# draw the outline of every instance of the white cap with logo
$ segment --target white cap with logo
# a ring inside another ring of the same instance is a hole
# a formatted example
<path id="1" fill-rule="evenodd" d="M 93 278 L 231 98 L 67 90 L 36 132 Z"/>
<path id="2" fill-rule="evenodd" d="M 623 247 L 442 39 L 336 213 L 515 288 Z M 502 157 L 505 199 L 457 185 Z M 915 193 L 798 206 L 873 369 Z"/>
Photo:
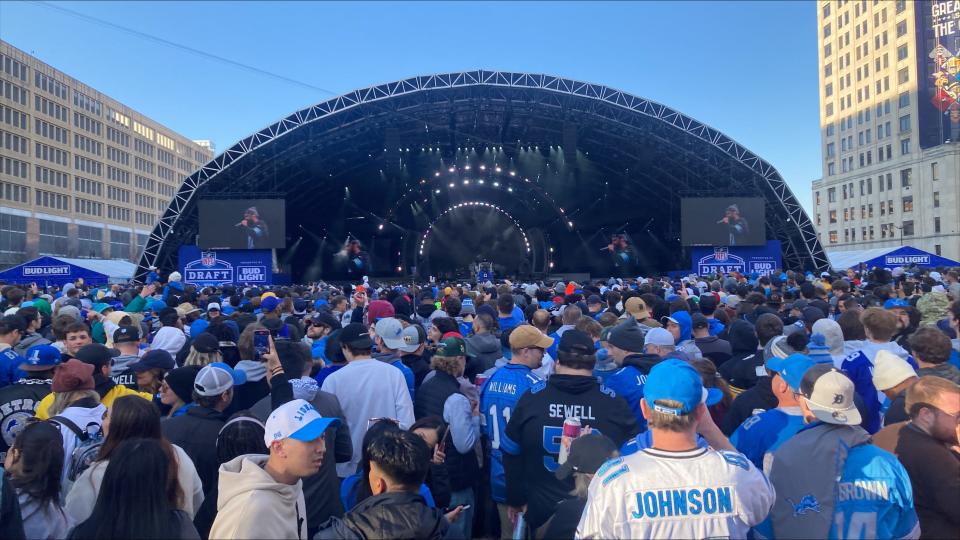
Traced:
<path id="1" fill-rule="evenodd" d="M 826 423 L 844 425 L 857 425 L 861 423 L 862 418 L 854 403 L 855 388 L 853 383 L 845 374 L 829 364 L 815 364 L 807 370 L 802 379 L 800 385 L 801 394 L 808 407 L 817 419 Z"/>
<path id="2" fill-rule="evenodd" d="M 302 399 L 295 399 L 279 407 L 270 414 L 265 425 L 264 441 L 267 447 L 271 446 L 273 442 L 289 438 L 305 442 L 310 442 L 322 436 L 327 427 L 341 423 L 338 418 L 324 418 L 319 413 L 310 403 Z"/>

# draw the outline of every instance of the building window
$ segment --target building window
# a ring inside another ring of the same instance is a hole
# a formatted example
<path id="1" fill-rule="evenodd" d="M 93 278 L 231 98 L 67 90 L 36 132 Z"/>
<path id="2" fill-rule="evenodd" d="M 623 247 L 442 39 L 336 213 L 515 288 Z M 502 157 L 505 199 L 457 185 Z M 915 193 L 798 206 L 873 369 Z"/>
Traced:
<path id="1" fill-rule="evenodd" d="M 898 71 L 898 84 L 904 84 L 909 82 L 909 68 L 904 68 Z"/>
<path id="2" fill-rule="evenodd" d="M 835 125 L 832 123 L 826 126 L 826 136 L 834 136 L 835 134 Z"/>
<path id="3" fill-rule="evenodd" d="M 941 250 L 941 245 L 939 244 L 937 244 L 933 247 L 935 247 L 935 254 L 939 256 L 942 255 Z"/>
<path id="4" fill-rule="evenodd" d="M 833 103 L 827 103 L 825 106 L 825 116 L 829 117 L 833 115 L 834 113 L 834 108 Z"/>
<path id="5" fill-rule="evenodd" d="M 130 239 L 131 233 L 124 231 L 110 230 L 110 257 L 114 259 L 130 259 Z"/>
<path id="6" fill-rule="evenodd" d="M 931 177 L 932 181 L 937 181 L 939 180 L 938 173 L 938 164 L 937 162 L 933 162 L 932 164 L 931 162 Z"/>
<path id="7" fill-rule="evenodd" d="M 939 192 L 937 191 L 933 193 L 933 207 L 935 208 L 939 208 L 940 206 L 940 199 Z"/>
<path id="8" fill-rule="evenodd" d="M 913 211 L 913 196 L 906 196 L 902 198 L 902 208 L 904 213 Z"/>
<path id="9" fill-rule="evenodd" d="M 829 224 L 833 224 L 837 223 L 837 210 L 830 210 L 829 215 Z"/>
<path id="10" fill-rule="evenodd" d="M 867 194 L 870 195 L 872 194 L 872 178 L 868 178 L 866 182 L 867 184 Z"/>
<path id="11" fill-rule="evenodd" d="M 901 155 L 908 155 L 911 151 L 910 139 L 905 139 L 900 141 L 901 151 Z"/>
<path id="12" fill-rule="evenodd" d="M 896 24 L 896 36 L 899 37 L 906 35 L 907 31 L 907 24 L 906 20 L 902 20 Z"/>
<path id="13" fill-rule="evenodd" d="M 900 171 L 901 183 L 901 188 L 907 189 L 911 187 L 912 175 L 912 169 L 904 169 Z"/>
<path id="14" fill-rule="evenodd" d="M 902 133 L 910 131 L 911 127 L 911 120 L 910 115 L 904 115 L 899 118 L 899 131 Z"/>
<path id="15" fill-rule="evenodd" d="M 941 222 L 940 217 L 935 217 L 934 220 L 934 233 L 940 233 L 941 231 Z"/>
<path id="16" fill-rule="evenodd" d="M 906 237 L 907 236 L 914 236 L 915 232 L 914 231 L 914 223 L 911 219 L 910 221 L 902 221 L 902 236 Z"/>
<path id="17" fill-rule="evenodd" d="M 56 255 L 63 256 L 68 255 L 68 223 L 41 219 L 39 220 L 39 238 L 38 249 L 40 254 L 45 255 Z"/>
<path id="18" fill-rule="evenodd" d="M 830 63 L 825 65 L 824 70 L 824 77 L 827 78 L 831 76 L 832 76 L 832 63 Z M 203 159 L 199 159 L 196 161 L 203 161 Z"/>
<path id="19" fill-rule="evenodd" d="M 82 225 L 78 225 L 78 256 L 82 257 L 97 258 L 102 257 L 102 251 L 103 229 L 99 227 L 94 227 Z"/>
<path id="20" fill-rule="evenodd" d="M 908 46 L 905 44 L 898 47 L 897 52 L 897 58 L 899 62 L 908 58 Z"/>
<path id="21" fill-rule="evenodd" d="M 904 12 L 906 8 L 906 0 L 896 0 L 895 7 L 895 8 L 897 14 Z M 885 9 L 884 12 L 885 14 Z"/>
<path id="22" fill-rule="evenodd" d="M 834 244 L 838 243 L 838 236 L 837 231 L 830 231 L 829 234 L 829 240 L 830 244 Z"/>
<path id="23" fill-rule="evenodd" d="M 824 45 L 823 49 L 823 53 L 825 58 L 830 56 L 832 53 L 832 45 L 828 43 L 828 44 Z"/>
<path id="24" fill-rule="evenodd" d="M 832 188 L 828 188 L 827 195 L 828 193 L 828 203 L 832 203 L 836 202 L 836 188 L 834 187 L 830 187 Z"/>
<path id="25" fill-rule="evenodd" d="M 142 253 L 147 243 L 149 238 L 149 234 L 142 234 L 138 233 L 136 236 L 136 249 L 138 255 Z"/>
<path id="26" fill-rule="evenodd" d="M 0 260 L 7 264 L 14 264 L 22 261 L 26 253 L 26 243 L 27 217 L 0 213 Z"/>

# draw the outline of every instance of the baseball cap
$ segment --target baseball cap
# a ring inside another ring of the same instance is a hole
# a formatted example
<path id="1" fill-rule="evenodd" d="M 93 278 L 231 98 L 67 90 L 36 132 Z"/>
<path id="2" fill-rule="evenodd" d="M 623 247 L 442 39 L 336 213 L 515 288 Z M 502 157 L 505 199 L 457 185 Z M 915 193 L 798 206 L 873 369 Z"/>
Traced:
<path id="1" fill-rule="evenodd" d="M 25 361 L 18 366 L 22 371 L 46 371 L 60 364 L 61 358 L 61 354 L 59 350 L 51 345 L 36 345 L 29 348 L 26 353 Z"/>
<path id="2" fill-rule="evenodd" d="M 862 418 L 854 403 L 854 384 L 847 376 L 829 364 L 816 364 L 808 369 L 801 380 L 800 387 L 801 393 L 807 405 L 816 418 L 826 423 L 844 425 L 857 425 L 861 423 Z"/>
<path id="3" fill-rule="evenodd" d="M 644 398 L 652 409 L 658 412 L 679 416 L 689 414 L 694 411 L 700 403 L 709 404 L 719 402 L 723 396 L 722 392 L 716 388 L 704 388 L 700 374 L 687 362 L 677 359 L 665 359 L 654 366 L 649 373 L 644 388 Z M 681 403 L 680 408 L 675 408 L 657 404 L 657 400 L 669 400 Z"/>
<path id="4" fill-rule="evenodd" d="M 554 339 L 547 336 L 531 325 L 524 324 L 514 328 L 509 337 L 509 345 L 512 350 L 518 350 L 526 348 L 535 347 L 546 349 L 551 347 L 554 343 Z"/>
<path id="5" fill-rule="evenodd" d="M 556 477 L 561 480 L 567 479 L 575 472 L 594 474 L 602 464 L 612 457 L 618 450 L 615 444 L 606 436 L 596 432 L 576 438 L 572 441 L 567 459 L 555 472 Z"/>
<path id="6" fill-rule="evenodd" d="M 577 354 L 586 355 L 595 354 L 596 348 L 593 341 L 588 334 L 582 331 L 574 329 L 569 329 L 561 335 L 558 347 L 558 351 Z"/>
<path id="7" fill-rule="evenodd" d="M 358 349 L 368 349 L 373 347 L 373 342 L 367 329 L 361 323 L 351 323 L 344 327 L 340 336 L 340 342 L 345 345 Z"/>
<path id="8" fill-rule="evenodd" d="M 322 310 L 315 312 L 306 319 L 315 325 L 321 325 L 326 326 L 334 330 L 342 328 L 341 324 L 332 313 L 326 310 Z"/>
<path id="9" fill-rule="evenodd" d="M 587 302 L 588 305 L 595 305 L 600 304 L 602 303 L 601 299 L 599 295 L 593 294 L 588 297 Z"/>
<path id="10" fill-rule="evenodd" d="M 799 392 L 802 378 L 808 369 L 816 363 L 808 356 L 799 353 L 795 353 L 784 358 L 772 357 L 765 362 L 765 368 L 780 375 L 793 391 Z"/>
<path id="11" fill-rule="evenodd" d="M 141 372 L 156 368 L 167 370 L 171 370 L 175 368 L 175 362 L 171 354 L 164 349 L 153 349 L 143 354 L 138 361 L 128 365 L 129 370 L 135 372 Z"/>
<path id="12" fill-rule="evenodd" d="M 340 419 L 331 417 L 322 417 L 318 411 L 308 402 L 302 399 L 296 399 L 282 405 L 272 412 L 265 423 L 265 429 L 264 442 L 269 449 L 273 442 L 289 438 L 304 442 L 310 442 L 320 437 L 329 426 L 340 424 Z"/>
<path id="13" fill-rule="evenodd" d="M 462 299 L 461 309 L 460 311 L 461 315 L 476 315 L 476 309 L 473 300 L 469 298 Z"/>
<path id="14" fill-rule="evenodd" d="M 466 356 L 466 349 L 464 340 L 456 337 L 448 337 L 440 341 L 434 356 L 443 357 L 451 357 Z"/>
<path id="15" fill-rule="evenodd" d="M 263 298 L 260 303 L 261 312 L 265 313 L 267 312 L 271 312 L 277 309 L 281 302 L 276 296 L 272 294 Z"/>
<path id="16" fill-rule="evenodd" d="M 699 313 L 695 313 L 692 317 L 692 328 L 705 328 L 709 327 L 709 321 L 703 314 Z"/>
<path id="17" fill-rule="evenodd" d="M 139 328 L 131 325 L 132 326 L 120 326 L 114 331 L 113 338 L 113 343 L 125 343 L 138 342 L 140 339 L 140 335 Z"/>
<path id="18" fill-rule="evenodd" d="M 663 316 L 660 321 L 665 327 L 670 322 L 671 322 L 675 324 L 680 324 L 678 320 L 676 318 L 669 316 Z"/>
<path id="19" fill-rule="evenodd" d="M 819 308 L 814 306 L 808 306 L 802 310 L 802 320 L 806 323 L 811 324 L 821 319 L 826 318 L 826 316 L 823 311 Z"/>
<path id="20" fill-rule="evenodd" d="M 111 363 L 113 357 L 117 356 L 119 352 L 97 343 L 91 343 L 81 347 L 74 355 L 75 358 L 85 363 L 93 365 L 98 370 L 103 366 Z"/>
<path id="21" fill-rule="evenodd" d="M 638 319 L 643 319 L 649 316 L 646 304 L 640 297 L 631 297 L 626 300 L 624 307 L 625 312 L 633 316 Z"/>
<path id="22" fill-rule="evenodd" d="M 887 310 L 897 308 L 907 308 L 911 306 L 908 301 L 904 299 L 896 298 L 890 298 L 883 303 L 883 308 Z"/>
<path id="23" fill-rule="evenodd" d="M 367 312 L 367 320 L 373 323 L 384 318 L 390 318 L 395 316 L 395 309 L 393 305 L 385 300 L 375 300 L 370 303 Z"/>
<path id="24" fill-rule="evenodd" d="M 92 309 L 98 313 L 102 314 L 105 310 L 109 309 L 113 309 L 113 306 L 107 303 L 92 303 Z"/>
<path id="25" fill-rule="evenodd" d="M 388 349 L 397 350 L 406 344 L 403 338 L 403 327 L 401 323 L 397 318 L 390 317 L 380 319 L 376 322 L 375 329 L 376 335 L 381 338 Z"/>
<path id="26" fill-rule="evenodd" d="M 873 379 L 874 386 L 881 391 L 893 388 L 904 381 L 912 377 L 916 377 L 917 373 L 909 363 L 897 355 L 887 350 L 879 350 L 874 358 Z"/>
<path id="27" fill-rule="evenodd" d="M 669 331 L 663 328 L 653 328 L 647 332 L 644 341 L 644 345 L 670 346 L 674 346 L 675 344 L 673 336 Z"/>
<path id="28" fill-rule="evenodd" d="M 403 340 L 403 344 L 398 348 L 401 352 L 412 353 L 416 351 L 425 340 L 425 333 L 420 325 L 408 325 L 401 333 L 401 339 Z"/>
<path id="29" fill-rule="evenodd" d="M 208 312 L 213 311 L 221 311 L 221 307 L 219 303 L 215 302 L 212 302 L 207 305 L 207 310 Z"/>
<path id="30" fill-rule="evenodd" d="M 51 389 L 53 393 L 81 390 L 94 390 L 94 382 L 93 378 L 94 366 L 76 359 L 70 359 L 59 366 L 54 374 Z"/>
<path id="31" fill-rule="evenodd" d="M 244 383 L 246 379 L 244 372 L 232 369 L 226 364 L 220 362 L 216 362 L 203 367 L 197 374 L 193 384 L 194 389 L 200 396 L 216 396 L 221 394 L 233 387 Z"/>
<path id="32" fill-rule="evenodd" d="M 194 336 L 190 346 L 199 353 L 211 353 L 219 351 L 219 342 L 214 335 L 206 332 L 203 332 Z"/>

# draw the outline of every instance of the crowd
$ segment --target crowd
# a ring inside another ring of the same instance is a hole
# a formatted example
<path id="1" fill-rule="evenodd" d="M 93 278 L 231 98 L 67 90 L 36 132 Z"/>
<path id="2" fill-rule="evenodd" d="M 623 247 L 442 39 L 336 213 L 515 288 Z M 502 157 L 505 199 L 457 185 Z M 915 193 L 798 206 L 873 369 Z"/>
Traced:
<path id="1" fill-rule="evenodd" d="M 956 270 L 859 268 L 840 273 L 778 272 L 763 276 L 741 274 L 537 283 L 387 283 L 198 287 L 183 283 L 179 273 L 151 274 L 146 285 L 2 286 L 0 304 L 0 538 L 183 538 L 708 538 L 960 538 L 960 284 Z"/>

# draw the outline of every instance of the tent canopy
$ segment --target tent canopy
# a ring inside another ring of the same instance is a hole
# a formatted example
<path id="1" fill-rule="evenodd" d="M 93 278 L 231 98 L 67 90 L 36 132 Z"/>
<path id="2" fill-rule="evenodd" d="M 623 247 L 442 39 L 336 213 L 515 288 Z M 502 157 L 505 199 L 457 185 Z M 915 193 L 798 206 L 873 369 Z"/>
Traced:
<path id="1" fill-rule="evenodd" d="M 0 272 L 0 282 L 25 284 L 34 283 L 40 285 L 60 285 L 73 282 L 79 278 L 83 278 L 84 282 L 91 284 L 102 284 L 127 281 L 131 279 L 135 270 L 135 265 L 129 262 L 116 260 L 63 258 L 44 256 L 1 271 Z"/>
<path id="2" fill-rule="evenodd" d="M 903 266 L 911 266 L 915 265 L 922 268 L 942 267 L 953 267 L 960 266 L 960 262 L 955 261 L 909 246 L 877 248 L 847 251 L 828 251 L 827 255 L 834 270 L 844 270 L 855 267 L 863 262 L 868 267 L 893 268 Z"/>

